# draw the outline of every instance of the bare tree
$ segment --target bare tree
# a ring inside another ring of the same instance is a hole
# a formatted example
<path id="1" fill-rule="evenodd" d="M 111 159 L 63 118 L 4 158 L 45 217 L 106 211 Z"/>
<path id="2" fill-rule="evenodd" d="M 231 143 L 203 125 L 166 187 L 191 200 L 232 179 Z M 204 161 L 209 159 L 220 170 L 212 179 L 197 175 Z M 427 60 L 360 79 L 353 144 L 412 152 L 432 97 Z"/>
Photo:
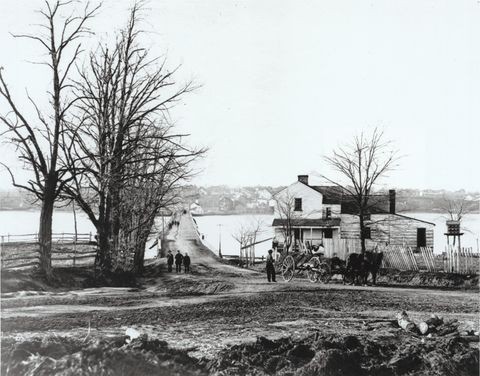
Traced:
<path id="1" fill-rule="evenodd" d="M 202 154 L 198 151 L 192 151 L 186 152 L 185 148 L 179 148 L 178 145 L 172 144 L 168 138 L 160 137 L 152 140 L 150 145 L 146 148 L 140 148 L 137 152 L 138 156 L 137 161 L 129 166 L 130 176 L 121 192 L 120 219 L 120 245 L 128 249 L 129 247 L 133 249 L 133 271 L 140 274 L 143 270 L 144 254 L 145 247 L 156 217 L 162 209 L 175 207 L 179 202 L 181 183 L 190 178 L 194 172 L 191 167 L 191 163 Z"/>
<path id="2" fill-rule="evenodd" d="M 275 204 L 275 216 L 280 219 L 281 230 L 284 240 L 283 247 L 286 255 L 289 251 L 294 242 L 294 221 L 298 218 L 298 214 L 295 210 L 295 198 L 288 193 L 285 195 L 278 195 L 278 194 L 274 196 Z"/>
<path id="3" fill-rule="evenodd" d="M 447 219 L 450 220 L 457 221 L 461 222 L 464 217 L 468 214 L 474 211 L 474 206 L 473 208 L 472 202 L 466 201 L 465 197 L 453 198 L 448 198 L 444 197 L 443 200 L 444 202 L 442 206 L 443 211 L 447 214 Z"/>
<path id="4" fill-rule="evenodd" d="M 117 254 L 134 251 L 136 258 L 136 269 L 140 272 L 143 261 L 142 245 L 158 210 L 171 204 L 176 186 L 191 175 L 190 163 L 206 150 L 186 147 L 184 140 L 188 135 L 175 133 L 169 119 L 169 109 L 185 94 L 193 89 L 192 83 L 177 85 L 173 78 L 175 71 L 166 70 L 165 62 L 149 56 L 149 50 L 140 44 L 138 26 L 140 5 L 134 4 L 126 28 L 121 31 L 113 47 L 102 45 L 90 57 L 88 65 L 80 71 L 81 78 L 76 84 L 76 93 L 79 100 L 76 106 L 78 116 L 69 126 L 69 132 L 64 143 L 71 180 L 63 188 L 64 197 L 74 199 L 97 229 L 99 245 L 99 262 L 105 270 L 113 270 Z"/>
<path id="5" fill-rule="evenodd" d="M 249 224 L 241 224 L 238 228 L 236 232 L 231 235 L 239 243 L 240 249 L 240 260 L 241 262 L 243 257 L 247 266 L 254 264 L 255 258 L 254 246 L 257 240 L 257 237 L 262 233 L 264 224 L 263 220 L 259 218 L 252 218 Z M 252 250 L 250 254 L 247 253 L 246 247 L 251 246 Z"/>
<path id="6" fill-rule="evenodd" d="M 40 269 L 49 279 L 51 275 L 52 218 L 55 203 L 59 196 L 62 186 L 69 179 L 65 177 L 68 171 L 61 164 L 61 145 L 66 120 L 76 100 L 70 94 L 70 72 L 82 52 L 79 38 L 90 32 L 86 25 L 100 7 L 91 7 L 88 2 L 80 13 L 74 8 L 74 1 L 56 1 L 46 1 L 43 9 L 39 12 L 45 20 L 41 26 L 44 32 L 32 35 L 24 34 L 14 35 L 14 37 L 30 39 L 40 44 L 48 52 L 49 60 L 37 63 L 47 66 L 52 78 L 51 87 L 47 94 L 49 99 L 49 110 L 45 112 L 41 110 L 41 106 L 27 94 L 28 99 L 35 110 L 36 119 L 29 119 L 11 93 L 0 67 L 0 97 L 5 100 L 10 111 L 7 115 L 0 115 L 0 120 L 7 129 L 4 133 L 16 147 L 18 157 L 25 167 L 33 172 L 33 177 L 24 184 L 17 182 L 11 170 L 6 166 L 10 174 L 13 185 L 31 193 L 41 204 L 38 239 L 40 248 Z"/>
<path id="7" fill-rule="evenodd" d="M 246 264 L 248 265 L 248 261 L 246 253 L 244 258 L 244 247 L 246 247 L 249 242 L 250 236 L 250 229 L 245 224 L 241 224 L 237 229 L 235 233 L 231 234 L 232 238 L 238 242 L 239 244 L 239 255 L 240 263 L 243 263 L 243 259 L 245 259 Z"/>
<path id="8" fill-rule="evenodd" d="M 383 131 L 375 129 L 370 136 L 362 133 L 354 138 L 353 142 L 334 151 L 332 156 L 323 158 L 329 165 L 340 174 L 338 181 L 322 175 L 323 178 L 339 187 L 344 191 L 346 195 L 345 199 L 353 205 L 355 209 L 355 213 L 359 218 L 360 228 L 361 250 L 363 254 L 366 250 L 365 243 L 366 234 L 365 229 L 365 222 L 367 217 L 371 214 L 372 208 L 376 206 L 377 202 L 373 199 L 372 194 L 375 184 L 390 171 L 396 167 L 399 157 L 391 142 L 385 140 Z"/>

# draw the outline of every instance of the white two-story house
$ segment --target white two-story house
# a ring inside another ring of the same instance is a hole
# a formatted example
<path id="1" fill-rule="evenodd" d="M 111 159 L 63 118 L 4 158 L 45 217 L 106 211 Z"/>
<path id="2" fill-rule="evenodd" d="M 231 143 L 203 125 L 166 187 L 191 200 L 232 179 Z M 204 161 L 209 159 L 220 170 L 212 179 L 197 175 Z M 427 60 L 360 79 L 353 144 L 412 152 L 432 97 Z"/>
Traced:
<path id="1" fill-rule="evenodd" d="M 358 251 L 360 243 L 360 230 L 359 217 L 351 200 L 342 188 L 334 186 L 318 186 L 310 185 L 308 175 L 299 175 L 298 180 L 279 192 L 274 197 L 276 202 L 275 207 L 273 224 L 275 235 L 275 241 L 280 251 L 288 244 L 295 250 L 322 244 L 329 255 L 335 253 L 340 256 L 346 253 Z M 364 216 L 366 225 L 364 236 L 368 247 L 373 247 L 377 245 L 397 245 L 408 246 L 415 250 L 421 247 L 433 247 L 433 234 L 434 224 L 414 218 L 396 213 L 395 208 L 395 190 L 390 190 L 389 194 L 372 197 L 371 201 L 375 203 L 368 214 Z"/>

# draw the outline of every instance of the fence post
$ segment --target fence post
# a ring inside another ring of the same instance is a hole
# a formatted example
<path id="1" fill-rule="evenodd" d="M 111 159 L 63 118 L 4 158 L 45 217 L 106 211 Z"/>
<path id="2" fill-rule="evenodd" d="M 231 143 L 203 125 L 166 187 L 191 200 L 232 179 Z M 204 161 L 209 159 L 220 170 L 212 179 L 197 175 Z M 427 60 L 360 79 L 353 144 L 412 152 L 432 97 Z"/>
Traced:
<path id="1" fill-rule="evenodd" d="M 73 245 L 74 247 L 73 263 L 73 267 L 75 267 L 76 261 L 76 242 L 77 244 L 76 234 L 75 236 Z"/>
<path id="2" fill-rule="evenodd" d="M 431 247 L 427 247 L 427 250 L 429 257 L 431 265 L 431 271 L 435 272 L 436 270 L 435 265 L 435 261 L 434 257 L 433 250 Z"/>
<path id="3" fill-rule="evenodd" d="M 408 247 L 408 252 L 410 256 L 413 270 L 418 270 L 418 267 L 415 256 L 411 248 L 412 247 Z"/>
<path id="4" fill-rule="evenodd" d="M 447 253 L 447 247 L 445 247 L 443 254 L 443 271 L 446 272 L 448 271 L 448 267 L 447 262 L 448 262 Z"/>
<path id="5" fill-rule="evenodd" d="M 402 270 L 402 265 L 401 261 L 400 250 L 399 246 L 397 246 L 394 248 L 395 252 L 395 260 L 396 258 L 397 269 Z"/>

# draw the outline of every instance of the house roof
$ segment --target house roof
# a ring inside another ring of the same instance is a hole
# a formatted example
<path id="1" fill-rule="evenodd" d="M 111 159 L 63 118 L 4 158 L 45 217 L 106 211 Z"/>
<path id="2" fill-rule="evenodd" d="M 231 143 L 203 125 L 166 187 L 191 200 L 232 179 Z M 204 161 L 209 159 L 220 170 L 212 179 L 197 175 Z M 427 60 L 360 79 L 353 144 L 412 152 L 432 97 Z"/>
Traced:
<path id="1" fill-rule="evenodd" d="M 387 214 L 390 212 L 389 209 L 389 196 L 381 194 L 379 195 L 370 195 L 368 201 L 367 210 L 369 214 Z M 359 213 L 359 209 L 357 204 L 355 198 L 351 196 L 344 196 L 341 205 L 341 214 L 351 214 L 355 215 Z"/>
<path id="2" fill-rule="evenodd" d="M 395 214 L 395 215 L 403 218 L 414 220 L 420 222 L 426 223 L 431 225 L 436 226 L 436 224 L 431 222 L 427 221 L 412 217 L 396 213 Z"/>
<path id="3" fill-rule="evenodd" d="M 291 226 L 298 227 L 336 227 L 340 226 L 341 218 L 320 219 L 296 218 L 290 220 Z M 287 219 L 274 218 L 272 225 L 274 227 L 278 227 L 283 226 L 287 223 Z"/>
<path id="4" fill-rule="evenodd" d="M 323 204 L 341 204 L 343 195 L 344 195 L 344 191 L 341 187 L 335 186 L 317 186 L 307 185 L 311 188 L 319 192 L 323 195 Z"/>

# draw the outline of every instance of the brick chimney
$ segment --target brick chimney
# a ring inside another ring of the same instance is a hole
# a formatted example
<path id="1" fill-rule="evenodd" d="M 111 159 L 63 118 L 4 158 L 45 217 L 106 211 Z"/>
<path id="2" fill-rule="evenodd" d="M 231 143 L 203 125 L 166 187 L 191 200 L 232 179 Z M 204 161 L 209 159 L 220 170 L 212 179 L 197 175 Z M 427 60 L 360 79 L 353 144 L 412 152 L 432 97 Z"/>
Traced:
<path id="1" fill-rule="evenodd" d="M 394 189 L 390 189 L 392 190 L 389 190 L 389 213 L 391 214 L 395 214 L 396 210 L 396 192 Z"/>
<path id="2" fill-rule="evenodd" d="M 298 181 L 307 185 L 308 185 L 308 181 L 309 177 L 308 175 L 298 175 Z"/>

